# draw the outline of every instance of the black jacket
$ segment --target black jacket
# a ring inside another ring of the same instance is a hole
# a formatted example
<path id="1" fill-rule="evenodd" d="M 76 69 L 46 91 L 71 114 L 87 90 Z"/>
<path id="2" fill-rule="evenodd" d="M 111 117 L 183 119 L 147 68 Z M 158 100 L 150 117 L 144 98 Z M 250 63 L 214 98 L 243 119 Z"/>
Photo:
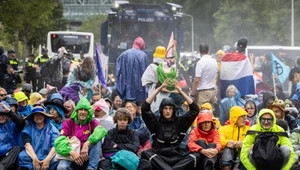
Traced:
<path id="1" fill-rule="evenodd" d="M 269 91 L 266 91 L 263 95 L 263 99 L 262 103 L 261 103 L 257 106 L 258 112 L 259 113 L 261 109 L 269 107 L 267 105 L 267 103 L 268 99 L 273 98 L 275 101 L 275 96 L 273 92 Z"/>
<path id="2" fill-rule="evenodd" d="M 116 128 L 118 127 L 111 129 L 110 129 L 105 137 L 105 139 L 102 146 L 102 152 L 105 153 L 111 153 L 116 152 L 120 150 L 127 150 L 136 153 L 140 145 L 139 144 L 139 140 L 138 133 L 128 128 L 125 130 L 121 131 Z M 113 148 L 113 147 L 116 143 L 117 144 L 117 148 Z"/>
<path id="3" fill-rule="evenodd" d="M 142 117 L 146 124 L 146 125 L 150 132 L 153 140 L 152 149 L 160 154 L 167 156 L 172 156 L 175 154 L 180 154 L 181 152 L 179 146 L 186 134 L 186 132 L 197 116 L 199 112 L 199 106 L 194 102 L 189 105 L 190 109 L 187 113 L 181 116 L 177 117 L 174 112 L 171 120 L 167 120 L 161 115 L 159 119 L 153 114 L 150 108 L 150 104 L 145 101 L 142 105 Z M 164 105 L 164 98 L 160 107 L 160 112 L 162 115 L 162 110 Z"/>
<path id="4" fill-rule="evenodd" d="M 17 84 L 21 83 L 22 81 L 20 75 L 16 73 L 12 73 L 14 74 L 5 74 L 4 79 L 4 87 L 9 94 L 13 94 L 11 93 L 17 88 Z"/>

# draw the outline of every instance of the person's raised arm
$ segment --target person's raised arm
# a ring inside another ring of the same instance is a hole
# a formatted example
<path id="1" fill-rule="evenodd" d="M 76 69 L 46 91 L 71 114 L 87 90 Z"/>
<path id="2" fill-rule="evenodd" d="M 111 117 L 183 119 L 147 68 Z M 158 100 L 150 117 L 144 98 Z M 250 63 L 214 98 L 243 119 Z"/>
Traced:
<path id="1" fill-rule="evenodd" d="M 166 79 L 161 86 L 156 89 L 155 90 L 149 97 L 148 95 L 148 99 L 147 97 L 146 101 L 149 105 L 150 104 L 151 104 L 157 95 L 163 88 L 167 87 L 168 83 L 169 83 L 169 79 Z"/>
<path id="2" fill-rule="evenodd" d="M 193 103 L 193 101 L 187 94 L 183 92 L 178 83 L 179 82 L 175 82 L 175 87 L 179 94 L 183 97 L 185 101 L 187 101 L 189 105 Z"/>

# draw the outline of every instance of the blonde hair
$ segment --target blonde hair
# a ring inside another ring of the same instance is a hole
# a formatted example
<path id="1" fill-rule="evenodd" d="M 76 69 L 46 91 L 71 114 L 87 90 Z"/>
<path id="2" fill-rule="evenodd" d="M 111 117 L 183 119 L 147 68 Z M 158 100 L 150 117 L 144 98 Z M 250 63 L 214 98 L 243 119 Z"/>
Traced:
<path id="1" fill-rule="evenodd" d="M 0 87 L 0 91 L 5 92 L 6 95 L 7 93 L 7 91 L 3 88 Z"/>
<path id="2" fill-rule="evenodd" d="M 233 85 L 229 85 L 226 90 L 226 94 L 231 90 L 233 89 L 236 90 L 236 87 Z"/>

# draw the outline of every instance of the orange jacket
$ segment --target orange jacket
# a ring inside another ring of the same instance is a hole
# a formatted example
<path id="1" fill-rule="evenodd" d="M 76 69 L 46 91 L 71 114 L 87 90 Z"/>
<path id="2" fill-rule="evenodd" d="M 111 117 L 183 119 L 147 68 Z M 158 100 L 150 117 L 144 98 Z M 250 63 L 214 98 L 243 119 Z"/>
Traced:
<path id="1" fill-rule="evenodd" d="M 198 115 L 197 120 L 198 126 L 195 127 L 190 133 L 188 141 L 188 146 L 191 152 L 198 152 L 203 148 L 195 143 L 195 142 L 200 139 L 201 139 L 205 140 L 207 144 L 214 143 L 215 143 L 217 147 L 216 148 L 219 152 L 222 148 L 220 142 L 220 138 L 219 133 L 215 127 L 215 126 L 212 119 L 212 115 L 209 113 L 202 113 Z M 200 123 L 204 122 L 206 121 L 210 121 L 212 122 L 212 126 L 211 130 L 207 132 L 200 129 Z"/>

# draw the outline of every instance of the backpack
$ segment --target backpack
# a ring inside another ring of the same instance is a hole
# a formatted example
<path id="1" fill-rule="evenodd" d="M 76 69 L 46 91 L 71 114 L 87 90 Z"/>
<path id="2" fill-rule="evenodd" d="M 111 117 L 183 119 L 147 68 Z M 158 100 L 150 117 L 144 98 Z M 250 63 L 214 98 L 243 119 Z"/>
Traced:
<path id="1" fill-rule="evenodd" d="M 137 170 L 138 166 L 140 161 L 138 156 L 134 153 L 130 151 L 124 150 L 119 150 L 115 155 L 111 157 L 111 159 L 113 167 L 112 169 L 122 169 L 133 170 Z"/>
<path id="2" fill-rule="evenodd" d="M 264 170 L 266 169 L 279 170 L 282 168 L 283 164 L 283 156 L 278 146 L 276 146 L 280 136 L 288 137 L 287 133 L 285 132 L 259 132 L 251 130 L 249 130 L 246 135 L 251 134 L 259 134 L 255 137 L 255 141 L 253 147 L 253 152 L 252 157 L 255 162 L 255 166 L 257 170 Z"/>

